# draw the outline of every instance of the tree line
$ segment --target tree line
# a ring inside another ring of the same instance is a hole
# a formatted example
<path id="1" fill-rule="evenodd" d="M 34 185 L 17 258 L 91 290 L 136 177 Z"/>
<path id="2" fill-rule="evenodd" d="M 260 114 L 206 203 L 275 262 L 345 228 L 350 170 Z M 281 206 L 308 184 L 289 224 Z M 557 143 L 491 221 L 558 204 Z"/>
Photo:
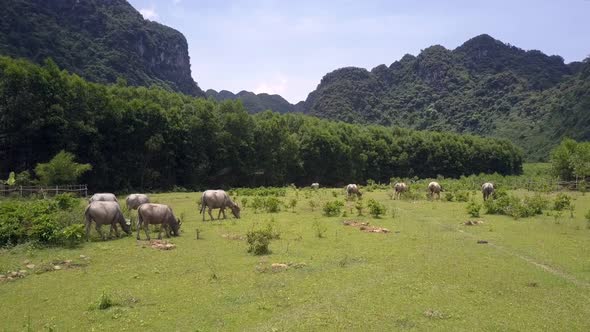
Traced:
<path id="1" fill-rule="evenodd" d="M 327 185 L 338 185 L 370 179 L 386 183 L 391 177 L 458 177 L 462 175 L 485 173 L 516 174 L 522 172 L 522 151 L 507 140 L 439 132 L 420 131 L 372 125 L 364 126 L 324 120 L 299 114 L 278 114 L 267 111 L 250 116 L 239 101 L 218 101 L 197 98 L 156 88 L 130 87 L 122 80 L 112 86 L 92 83 L 60 69 L 49 59 L 41 67 L 24 60 L 0 57 L 0 171 L 4 174 L 33 170 L 37 164 L 46 162 L 63 150 L 74 154 L 79 162 L 92 164 L 92 169 L 84 174 L 82 180 L 95 190 L 164 190 L 182 187 L 189 189 L 238 186 L 275 186 L 293 183 L 301 185 L 317 182 Z"/>

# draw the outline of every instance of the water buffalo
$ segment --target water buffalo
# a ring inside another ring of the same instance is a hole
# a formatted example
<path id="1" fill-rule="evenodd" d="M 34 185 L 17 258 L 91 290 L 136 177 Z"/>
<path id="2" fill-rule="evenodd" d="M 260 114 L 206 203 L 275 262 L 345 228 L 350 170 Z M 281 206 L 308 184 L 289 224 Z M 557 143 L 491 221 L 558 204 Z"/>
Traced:
<path id="1" fill-rule="evenodd" d="M 347 196 L 349 197 L 355 194 L 359 197 L 363 196 L 359 188 L 356 184 L 348 184 L 346 187 Z"/>
<path id="2" fill-rule="evenodd" d="M 494 192 L 494 185 L 491 183 L 487 182 L 482 185 L 482 189 L 483 197 L 484 201 L 488 199 Z"/>
<path id="3" fill-rule="evenodd" d="M 207 190 L 202 194 L 201 203 L 201 209 L 200 211 L 203 215 L 203 221 L 205 221 L 205 209 L 207 208 L 212 221 L 214 219 L 212 213 L 211 214 L 212 209 L 220 209 L 218 216 L 220 220 L 220 216 L 223 212 L 224 219 L 226 219 L 225 208 L 229 207 L 231 209 L 234 216 L 239 219 L 240 217 L 240 207 L 235 203 L 234 203 L 226 192 L 222 190 Z"/>
<path id="4" fill-rule="evenodd" d="M 311 186 L 312 189 L 319 189 L 319 183 L 312 183 Z"/>
<path id="5" fill-rule="evenodd" d="M 437 195 L 438 199 L 440 199 L 440 193 L 442 190 L 442 189 L 441 185 L 437 182 L 430 182 L 428 186 L 428 190 L 430 194 L 431 199 L 433 199 L 435 194 Z"/>
<path id="6" fill-rule="evenodd" d="M 118 202 L 118 201 L 115 195 L 111 193 L 96 193 L 90 197 L 89 202 L 100 201 L 109 201 Z"/>
<path id="7" fill-rule="evenodd" d="M 107 224 L 111 225 L 109 236 L 111 236 L 114 228 L 117 237 L 119 237 L 119 232 L 116 223 L 120 224 L 122 229 L 128 234 L 131 234 L 131 229 L 130 224 L 125 219 L 118 203 L 111 201 L 94 201 L 88 205 L 85 211 L 85 226 L 87 242 L 89 239 L 90 225 L 93 220 L 96 224 L 96 229 L 102 238 L 105 239 L 101 229 L 102 225 Z"/>
<path id="8" fill-rule="evenodd" d="M 174 236 L 179 236 L 179 229 L 182 223 L 181 220 L 175 217 L 172 210 L 168 205 L 150 203 L 146 203 L 139 206 L 138 210 L 137 240 L 140 240 L 140 231 L 143 226 L 147 239 L 150 240 L 149 229 L 149 224 L 162 224 L 158 235 L 158 239 L 161 239 L 162 232 L 162 228 L 164 228 L 166 232 L 166 236 L 170 237 L 171 232 Z"/>
<path id="9" fill-rule="evenodd" d="M 401 199 L 401 195 L 402 193 L 407 191 L 408 190 L 408 186 L 403 182 L 399 182 L 394 184 L 394 198 Z"/>
<path id="10" fill-rule="evenodd" d="M 126 201 L 127 209 L 129 210 L 133 209 L 137 210 L 140 205 L 145 203 L 149 203 L 150 201 L 148 196 L 144 194 L 132 194 L 128 196 L 127 195 Z"/>

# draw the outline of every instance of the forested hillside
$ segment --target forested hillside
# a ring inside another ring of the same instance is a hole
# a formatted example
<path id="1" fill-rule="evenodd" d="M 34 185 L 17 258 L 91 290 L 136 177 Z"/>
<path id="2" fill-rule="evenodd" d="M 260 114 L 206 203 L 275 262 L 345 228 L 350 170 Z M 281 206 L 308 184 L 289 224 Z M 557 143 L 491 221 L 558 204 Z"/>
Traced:
<path id="1" fill-rule="evenodd" d="M 113 83 L 119 78 L 124 78 L 129 85 L 156 86 L 197 96 L 204 96 L 203 92 L 193 80 L 191 74 L 187 42 L 181 33 L 169 27 L 143 19 L 140 13 L 124 0 L 0 0 L 0 55 L 26 58 L 40 64 L 47 58 L 52 58 L 58 65 L 91 81 L 103 83 Z"/>
<path id="2" fill-rule="evenodd" d="M 303 106 L 304 112 L 311 115 L 354 123 L 372 123 L 430 130 L 470 133 L 509 138 L 525 149 L 527 158 L 534 160 L 546 158 L 551 147 L 555 146 L 565 135 L 586 140 L 590 135 L 589 127 L 590 95 L 588 72 L 590 68 L 590 62 L 565 64 L 560 56 L 548 56 L 538 51 L 526 51 L 503 43 L 487 35 L 479 35 L 454 50 L 449 50 L 437 44 L 424 50 L 417 56 L 407 55 L 389 66 L 381 65 L 371 70 L 351 67 L 338 69 L 324 76 L 316 90 L 310 93 Z"/>
<path id="3" fill-rule="evenodd" d="M 206 92 L 207 97 L 211 97 L 217 101 L 232 100 L 241 100 L 246 110 L 251 113 L 258 113 L 267 110 L 271 110 L 275 112 L 282 113 L 293 112 L 297 110 L 297 106 L 289 103 L 289 102 L 279 95 L 274 94 L 272 95 L 265 93 L 256 94 L 248 91 L 241 91 L 236 94 L 226 90 L 218 92 L 209 88 Z"/>
<path id="4" fill-rule="evenodd" d="M 62 149 L 75 154 L 80 162 L 91 164 L 92 168 L 84 180 L 95 190 L 167 189 L 178 186 L 194 189 L 215 186 L 285 185 L 289 183 L 308 184 L 316 181 L 328 185 L 338 185 L 350 182 L 362 182 L 370 178 L 384 183 L 392 177 L 434 177 L 438 175 L 453 177 L 480 172 L 520 173 L 522 164 L 522 152 L 509 141 L 448 133 L 436 133 L 378 126 L 362 126 L 324 120 L 299 114 L 280 115 L 269 111 L 250 116 L 239 101 L 219 102 L 166 91 L 160 88 L 128 87 L 121 82 L 110 86 L 92 83 L 61 70 L 50 60 L 42 67 L 23 60 L 0 57 L 0 173 L 31 171 L 37 163 L 47 161 Z"/>

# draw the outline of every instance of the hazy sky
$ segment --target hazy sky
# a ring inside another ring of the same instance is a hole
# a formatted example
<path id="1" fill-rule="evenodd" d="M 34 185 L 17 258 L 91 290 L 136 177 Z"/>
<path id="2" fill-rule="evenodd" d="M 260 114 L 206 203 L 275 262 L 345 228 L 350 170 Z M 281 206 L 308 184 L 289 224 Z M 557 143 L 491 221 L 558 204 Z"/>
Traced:
<path id="1" fill-rule="evenodd" d="M 148 19 L 173 27 L 183 33 L 188 41 L 192 67 L 192 75 L 202 89 L 229 90 L 236 93 L 242 90 L 280 94 L 292 103 L 305 99 L 326 73 L 344 66 L 355 66 L 370 69 L 380 64 L 389 65 L 407 53 L 417 55 L 420 50 L 437 43 L 452 49 L 472 37 L 484 33 L 502 41 L 526 49 L 538 49 L 549 55 L 561 55 L 568 62 L 581 60 L 590 55 L 590 0 L 482 1 L 291 1 L 247 1 L 131 0 L 131 4 Z"/>

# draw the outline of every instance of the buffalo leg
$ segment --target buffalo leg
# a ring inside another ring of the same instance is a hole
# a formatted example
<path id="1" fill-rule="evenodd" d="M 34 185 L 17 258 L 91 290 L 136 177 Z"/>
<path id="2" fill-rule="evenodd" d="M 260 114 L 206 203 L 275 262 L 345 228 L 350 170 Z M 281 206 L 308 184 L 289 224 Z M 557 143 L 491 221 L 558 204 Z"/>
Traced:
<path id="1" fill-rule="evenodd" d="M 160 225 L 158 235 L 158 239 L 161 239 L 162 237 L 162 231 L 163 225 Z"/>
<path id="2" fill-rule="evenodd" d="M 112 225 L 113 229 L 114 227 L 116 237 L 119 238 L 120 236 L 120 235 L 117 224 L 115 223 L 113 224 Z"/>
<path id="3" fill-rule="evenodd" d="M 138 219 L 137 228 L 137 232 L 136 239 L 139 240 L 140 240 L 140 233 L 142 226 L 142 225 Z"/>
<path id="4" fill-rule="evenodd" d="M 218 218 L 216 219 L 220 220 L 220 217 L 223 211 L 223 208 L 221 208 L 219 209 Z"/>
<path id="5" fill-rule="evenodd" d="M 210 216 L 212 222 L 214 219 L 212 213 L 212 208 L 208 208 L 208 213 Z"/>
<path id="6" fill-rule="evenodd" d="M 86 233 L 86 240 L 89 241 L 90 229 L 90 221 L 86 221 L 85 227 Z"/>
<path id="7" fill-rule="evenodd" d="M 105 240 L 104 235 L 102 231 L 102 225 L 97 223 L 96 222 L 96 227 L 95 227 L 100 236 L 102 240 Z"/>
<path id="8" fill-rule="evenodd" d="M 225 211 L 225 208 L 222 208 L 220 211 L 223 215 L 224 218 L 222 219 L 227 219 Z"/>
<path id="9" fill-rule="evenodd" d="M 144 232 L 145 232 L 148 242 L 150 239 L 149 230 L 149 226 L 147 222 L 143 224 Z"/>

